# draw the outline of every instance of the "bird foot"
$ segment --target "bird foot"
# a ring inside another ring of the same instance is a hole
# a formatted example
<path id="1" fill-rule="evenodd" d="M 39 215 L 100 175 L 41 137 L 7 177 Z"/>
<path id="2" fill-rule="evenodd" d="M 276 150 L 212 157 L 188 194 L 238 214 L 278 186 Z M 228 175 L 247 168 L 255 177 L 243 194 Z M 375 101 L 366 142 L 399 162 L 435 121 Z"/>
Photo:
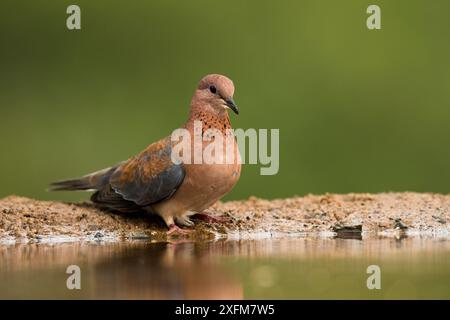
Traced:
<path id="1" fill-rule="evenodd" d="M 210 223 L 221 223 L 230 222 L 231 220 L 232 219 L 228 216 L 224 215 L 218 216 L 214 216 L 204 213 L 197 213 L 192 216 L 192 218 Z"/>
<path id="2" fill-rule="evenodd" d="M 194 230 L 188 229 L 183 229 L 179 227 L 175 224 L 171 224 L 170 226 L 169 224 L 169 229 L 166 234 L 168 235 L 166 236 L 179 235 L 187 235 L 191 234 Z"/>

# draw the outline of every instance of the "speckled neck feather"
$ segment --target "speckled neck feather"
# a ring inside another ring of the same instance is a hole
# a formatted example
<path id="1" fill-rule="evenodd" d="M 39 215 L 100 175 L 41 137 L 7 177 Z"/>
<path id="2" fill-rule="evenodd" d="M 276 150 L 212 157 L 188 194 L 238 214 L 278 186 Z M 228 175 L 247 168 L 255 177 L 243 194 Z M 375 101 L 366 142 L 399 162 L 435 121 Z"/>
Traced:
<path id="1" fill-rule="evenodd" d="M 207 110 L 200 108 L 192 108 L 187 124 L 188 126 L 193 125 L 194 121 L 201 121 L 202 125 L 203 133 L 208 129 L 215 129 L 219 130 L 222 134 L 226 135 L 227 131 L 228 130 L 232 129 L 231 124 L 228 113 L 225 109 L 219 112 Z"/>

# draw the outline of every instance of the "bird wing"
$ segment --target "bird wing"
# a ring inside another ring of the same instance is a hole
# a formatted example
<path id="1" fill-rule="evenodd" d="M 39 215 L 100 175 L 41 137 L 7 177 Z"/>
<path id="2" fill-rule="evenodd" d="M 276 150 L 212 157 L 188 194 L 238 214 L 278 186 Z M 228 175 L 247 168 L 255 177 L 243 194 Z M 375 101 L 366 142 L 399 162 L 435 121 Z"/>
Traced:
<path id="1" fill-rule="evenodd" d="M 175 164 L 171 158 L 172 144 L 169 137 L 152 144 L 139 154 L 120 165 L 111 176 L 109 181 L 112 189 L 126 200 L 131 201 L 140 206 L 146 206 L 163 200 L 172 196 L 181 184 L 185 176 L 185 171 L 182 164 Z"/>
<path id="2" fill-rule="evenodd" d="M 95 203 L 99 207 L 124 213 L 134 213 L 138 212 L 143 209 L 135 203 L 131 201 L 125 200 L 121 195 L 117 193 L 112 189 L 111 185 L 108 184 L 103 188 L 95 192 L 91 197 L 91 201 Z"/>

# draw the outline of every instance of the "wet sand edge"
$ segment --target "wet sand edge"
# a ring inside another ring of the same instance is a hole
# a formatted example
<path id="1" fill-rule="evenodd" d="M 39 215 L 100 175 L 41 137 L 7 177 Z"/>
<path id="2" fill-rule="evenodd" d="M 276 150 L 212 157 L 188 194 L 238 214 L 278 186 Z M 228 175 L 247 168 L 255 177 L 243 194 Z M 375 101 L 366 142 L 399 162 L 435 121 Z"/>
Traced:
<path id="1" fill-rule="evenodd" d="M 210 240 L 222 238 L 237 239 L 251 239 L 316 236 L 325 237 L 360 237 L 377 235 L 396 236 L 427 235 L 431 236 L 450 237 L 450 195 L 427 193 L 401 192 L 403 193 L 309 195 L 284 199 L 267 200 L 254 197 L 240 201 L 219 202 L 208 210 L 212 216 L 226 216 L 229 221 L 224 223 L 208 223 L 196 220 L 194 231 L 187 237 L 199 240 Z M 97 209 L 91 203 L 71 203 L 48 201 L 40 201 L 22 197 L 10 196 L 0 200 L 0 243 L 31 242 L 106 241 L 139 240 L 167 241 L 166 229 L 160 218 L 147 213 L 119 214 Z"/>

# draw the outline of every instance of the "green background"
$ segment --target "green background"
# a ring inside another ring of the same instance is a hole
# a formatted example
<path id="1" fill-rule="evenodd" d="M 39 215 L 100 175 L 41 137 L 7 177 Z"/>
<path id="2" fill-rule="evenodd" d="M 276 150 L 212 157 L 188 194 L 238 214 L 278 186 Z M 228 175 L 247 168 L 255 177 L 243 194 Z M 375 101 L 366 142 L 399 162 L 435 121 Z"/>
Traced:
<path id="1" fill-rule="evenodd" d="M 227 199 L 240 199 L 253 195 L 269 198 L 328 192 L 428 191 L 450 193 L 450 95 L 450 34 L 450 1 L 378 1 L 345 0 L 309 1 L 182 1 L 178 0 L 138 1 L 18 1 L 2 0 L 0 6 L 0 197 L 13 194 L 45 199 L 79 200 L 88 198 L 84 193 L 47 193 L 45 189 L 50 181 L 78 176 L 110 165 L 134 155 L 155 140 L 167 135 L 186 120 L 191 97 L 200 78 L 207 73 L 222 73 L 233 79 L 236 87 L 235 99 L 241 110 L 240 116 L 230 115 L 235 128 L 280 128 L 280 172 L 274 176 L 259 176 L 259 166 L 245 165 L 239 183 Z M 66 27 L 66 7 L 74 2 L 82 8 L 82 31 L 69 31 Z M 371 31 L 366 28 L 366 9 L 369 4 L 378 4 L 382 11 L 382 30 Z"/>

